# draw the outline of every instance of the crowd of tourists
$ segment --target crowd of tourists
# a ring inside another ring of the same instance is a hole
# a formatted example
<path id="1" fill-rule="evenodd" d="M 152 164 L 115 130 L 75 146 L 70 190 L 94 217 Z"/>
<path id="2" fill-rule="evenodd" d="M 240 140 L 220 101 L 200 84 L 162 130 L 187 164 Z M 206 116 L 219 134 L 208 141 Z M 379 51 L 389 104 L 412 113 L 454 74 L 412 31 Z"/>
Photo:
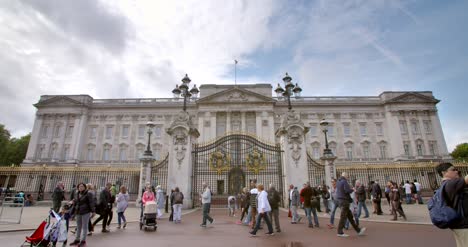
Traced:
<path id="1" fill-rule="evenodd" d="M 393 181 L 389 181 L 381 187 L 378 181 L 371 181 L 367 187 L 358 179 L 350 186 L 348 175 L 345 171 L 338 179 L 332 179 L 331 188 L 325 185 L 313 186 L 308 182 L 304 183 L 300 191 L 296 185 L 291 184 L 287 192 L 290 223 L 295 225 L 301 222 L 302 218 L 298 213 L 302 209 L 307 219 L 306 226 L 310 228 L 320 228 L 318 213 L 322 212 L 329 217 L 328 229 L 336 229 L 338 237 L 349 237 L 343 230 L 348 230 L 350 224 L 359 236 L 365 235 L 366 228 L 361 225 L 360 218 L 367 218 L 371 216 L 366 201 L 370 200 L 372 204 L 372 213 L 378 215 L 384 215 L 381 205 L 382 199 L 386 198 L 392 216 L 391 220 L 406 219 L 406 215 L 402 207 L 402 202 L 422 204 L 421 189 L 421 184 L 416 181 L 398 184 Z M 71 193 L 70 199 L 65 206 L 61 207 L 64 196 L 63 183 L 59 182 L 53 194 L 53 210 L 63 216 L 67 222 L 72 219 L 76 220 L 77 228 L 70 231 L 77 236 L 70 246 L 83 246 L 86 242 L 86 237 L 92 235 L 97 223 L 102 221 L 102 232 L 107 233 L 114 214 L 114 205 L 116 206 L 118 229 L 126 227 L 127 222 L 124 214 L 129 202 L 129 196 L 124 185 L 118 188 L 110 183 L 97 195 L 95 188 L 92 184 L 79 183 Z M 265 234 L 271 236 L 282 231 L 279 218 L 279 212 L 282 199 L 282 193 L 276 189 L 273 184 L 269 184 L 267 188 L 262 184 L 257 184 L 257 180 L 251 180 L 250 187 L 243 188 L 242 193 L 227 197 L 228 215 L 232 217 L 240 217 L 236 224 L 249 226 L 249 234 L 257 237 L 257 232 L 266 224 L 267 229 Z M 461 211 L 458 218 L 442 226 L 438 225 L 435 220 L 431 210 L 435 208 L 440 211 L 445 209 L 434 205 L 434 201 L 430 200 L 429 205 L 432 220 L 437 227 L 453 229 L 458 246 L 468 246 L 468 176 L 463 178 L 460 172 L 450 163 L 442 163 L 436 169 L 443 179 L 440 189 L 445 206 Z M 157 205 L 157 219 L 161 219 L 166 202 L 166 196 L 160 186 L 155 187 L 147 183 L 140 199 L 142 212 L 147 202 L 154 201 Z M 167 197 L 171 206 L 171 213 L 168 220 L 176 224 L 181 223 L 181 211 L 184 200 L 184 194 L 176 186 Z M 201 228 L 214 223 L 214 219 L 210 215 L 211 202 L 213 194 L 208 184 L 203 183 L 203 189 L 199 194 L 203 212 Z M 338 225 L 335 227 L 335 214 L 338 207 L 340 211 Z M 96 214 L 100 216 L 94 220 Z"/>

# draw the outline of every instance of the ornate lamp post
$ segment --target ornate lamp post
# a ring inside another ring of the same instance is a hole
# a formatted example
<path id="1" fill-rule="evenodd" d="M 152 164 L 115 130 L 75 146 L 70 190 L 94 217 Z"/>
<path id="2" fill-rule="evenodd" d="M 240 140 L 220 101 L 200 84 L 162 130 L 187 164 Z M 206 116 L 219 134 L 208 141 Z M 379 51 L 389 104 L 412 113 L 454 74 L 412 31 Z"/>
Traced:
<path id="1" fill-rule="evenodd" d="M 297 85 L 299 84 L 294 85 L 291 81 L 292 81 L 292 78 L 286 73 L 284 79 L 283 77 L 283 81 L 285 85 L 285 89 L 283 89 L 279 83 L 275 91 L 277 95 L 280 99 L 281 99 L 283 95 L 288 102 L 288 110 L 292 109 L 291 101 L 290 97 L 294 96 L 299 99 L 302 89 Z"/>
<path id="2" fill-rule="evenodd" d="M 325 143 L 324 156 L 333 156 L 333 154 L 330 148 L 329 149 L 329 145 L 327 137 L 329 122 L 324 119 L 322 119 L 322 121 L 320 123 L 321 128 L 323 133 L 324 133 L 325 139 Z"/>
<path id="3" fill-rule="evenodd" d="M 141 166 L 140 175 L 140 181 L 139 185 L 138 198 L 141 198 L 143 189 L 144 189 L 146 183 L 151 181 L 151 165 L 155 160 L 152 153 L 151 148 L 151 142 L 152 128 L 154 128 L 155 124 L 154 122 L 149 121 L 146 125 L 148 128 L 148 139 L 147 148 L 144 153 L 142 157 L 140 157 Z"/>
<path id="4" fill-rule="evenodd" d="M 184 98 L 183 111 L 186 112 L 186 107 L 187 101 L 190 97 L 197 98 L 199 91 L 195 84 L 189 91 L 189 85 L 191 81 L 191 80 L 186 73 L 184 78 L 182 79 L 182 83 L 180 86 L 176 85 L 172 92 L 173 93 L 175 98 L 179 98 L 181 96 Z"/>
<path id="5" fill-rule="evenodd" d="M 336 178 L 336 169 L 334 163 L 334 161 L 336 158 L 329 147 L 327 136 L 328 130 L 329 122 L 324 119 L 320 122 L 320 125 L 325 137 L 325 147 L 322 158 L 320 159 L 324 162 L 325 170 L 325 182 L 328 187 L 331 187 L 331 180 L 332 178 Z"/>

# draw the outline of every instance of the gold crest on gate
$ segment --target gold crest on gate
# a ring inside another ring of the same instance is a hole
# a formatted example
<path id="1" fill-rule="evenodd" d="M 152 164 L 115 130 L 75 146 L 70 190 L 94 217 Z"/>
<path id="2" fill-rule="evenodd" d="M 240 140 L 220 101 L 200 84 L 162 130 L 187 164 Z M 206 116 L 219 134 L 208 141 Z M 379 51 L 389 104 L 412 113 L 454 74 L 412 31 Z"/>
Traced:
<path id="1" fill-rule="evenodd" d="M 257 149 L 258 148 L 254 148 L 254 150 L 249 154 L 248 155 L 246 159 L 246 163 L 248 170 L 252 171 L 256 174 L 260 173 L 258 172 L 266 169 L 266 158 L 264 154 L 260 153 Z"/>
<path id="2" fill-rule="evenodd" d="M 230 166 L 230 158 L 229 154 L 221 152 L 222 151 L 216 151 L 210 155 L 209 162 L 209 168 L 216 171 L 218 175 L 221 175 L 222 171 L 226 171 L 229 170 Z"/>

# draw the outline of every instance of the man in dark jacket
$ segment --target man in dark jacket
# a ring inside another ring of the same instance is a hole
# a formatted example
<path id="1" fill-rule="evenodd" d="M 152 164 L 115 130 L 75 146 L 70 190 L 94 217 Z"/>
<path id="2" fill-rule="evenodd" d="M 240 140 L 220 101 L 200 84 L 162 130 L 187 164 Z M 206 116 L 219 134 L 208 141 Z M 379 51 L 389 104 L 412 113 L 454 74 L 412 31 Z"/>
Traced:
<path id="1" fill-rule="evenodd" d="M 308 220 L 309 224 L 308 227 L 313 228 L 311 212 L 314 216 L 315 227 L 319 227 L 319 224 L 316 210 L 318 202 L 317 199 L 318 192 L 313 188 L 311 187 L 309 182 L 307 182 L 306 186 L 302 191 L 300 195 L 300 196 L 304 198 L 304 209 L 306 213 L 306 216 Z"/>
<path id="2" fill-rule="evenodd" d="M 369 217 L 369 212 L 366 205 L 366 190 L 364 186 L 360 181 L 361 180 L 357 180 L 355 186 L 356 184 L 356 194 L 358 202 L 358 208 L 357 217 L 360 218 L 362 210 L 363 209 L 364 209 L 365 215 L 364 219 Z"/>
<path id="3" fill-rule="evenodd" d="M 277 232 L 281 232 L 279 220 L 279 206 L 281 199 L 279 192 L 278 192 L 273 184 L 269 184 L 268 196 L 268 200 L 271 207 L 271 212 L 270 210 L 269 215 L 273 222 Z"/>
<path id="4" fill-rule="evenodd" d="M 108 228 L 107 230 L 106 228 L 108 220 L 108 217 L 112 208 L 112 197 L 110 191 L 110 189 L 112 185 L 111 183 L 107 183 L 105 188 L 101 191 L 99 198 L 98 206 L 97 206 L 100 210 L 100 215 L 93 223 L 93 230 L 95 226 L 100 220 L 103 220 L 102 228 L 102 232 L 105 233 L 109 232 Z"/>
<path id="5" fill-rule="evenodd" d="M 59 214 L 62 201 L 65 199 L 64 193 L 64 185 L 62 181 L 61 181 L 57 183 L 57 184 L 52 195 L 53 205 L 53 209 L 57 214 L 58 212 Z"/>
<path id="6" fill-rule="evenodd" d="M 374 209 L 373 213 L 379 215 L 383 215 L 383 214 L 381 206 L 382 191 L 380 186 L 378 183 L 378 181 L 371 181 L 371 192 L 373 205 Z"/>
<path id="7" fill-rule="evenodd" d="M 350 236 L 342 232 L 347 219 L 356 231 L 360 236 L 364 234 L 366 228 L 360 228 L 354 220 L 353 214 L 350 210 L 350 203 L 352 200 L 350 194 L 354 191 L 349 185 L 347 179 L 347 173 L 343 172 L 337 183 L 336 192 L 337 199 L 341 212 L 340 219 L 337 231 L 337 236 L 342 237 L 348 237 Z"/>

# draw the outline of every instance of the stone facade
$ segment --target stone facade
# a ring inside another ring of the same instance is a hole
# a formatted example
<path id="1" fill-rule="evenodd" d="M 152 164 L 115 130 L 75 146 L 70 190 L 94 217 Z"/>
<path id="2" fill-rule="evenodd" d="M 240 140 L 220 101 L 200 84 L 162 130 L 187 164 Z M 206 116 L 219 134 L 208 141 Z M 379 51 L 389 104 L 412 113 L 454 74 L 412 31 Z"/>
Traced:
<path id="1" fill-rule="evenodd" d="M 153 154 L 158 161 L 164 159 L 167 153 L 178 152 L 169 149 L 174 141 L 167 131 L 180 112 L 184 100 L 179 98 L 117 99 L 95 99 L 87 95 L 43 95 L 35 106 L 37 110 L 32 135 L 24 165 L 44 164 L 64 166 L 77 164 L 81 166 L 105 164 L 113 166 L 139 164 L 139 159 L 146 147 L 147 137 L 145 123 L 150 120 L 156 123 L 151 140 Z M 293 109 L 297 116 L 304 124 L 300 131 L 307 129 L 304 140 L 297 147 L 305 146 L 305 150 L 290 149 L 294 153 L 306 151 L 316 160 L 320 159 L 324 145 L 324 138 L 319 125 L 320 120 L 325 119 L 330 123 L 328 131 L 330 148 L 337 157 L 336 164 L 348 164 L 354 162 L 373 162 L 437 160 L 450 158 L 445 141 L 436 107 L 439 100 L 435 99 L 431 92 L 383 92 L 379 96 L 359 97 L 292 97 Z M 287 103 L 284 99 L 272 96 L 272 86 L 268 84 L 250 85 L 201 85 L 199 98 L 193 98 L 188 101 L 187 110 L 200 136 L 196 141 L 200 143 L 209 141 L 232 132 L 243 132 L 253 134 L 262 140 L 272 143 L 280 143 L 281 135 L 274 135 L 281 128 L 283 117 L 288 112 Z M 293 145 L 300 140 L 291 136 L 284 136 Z"/>

